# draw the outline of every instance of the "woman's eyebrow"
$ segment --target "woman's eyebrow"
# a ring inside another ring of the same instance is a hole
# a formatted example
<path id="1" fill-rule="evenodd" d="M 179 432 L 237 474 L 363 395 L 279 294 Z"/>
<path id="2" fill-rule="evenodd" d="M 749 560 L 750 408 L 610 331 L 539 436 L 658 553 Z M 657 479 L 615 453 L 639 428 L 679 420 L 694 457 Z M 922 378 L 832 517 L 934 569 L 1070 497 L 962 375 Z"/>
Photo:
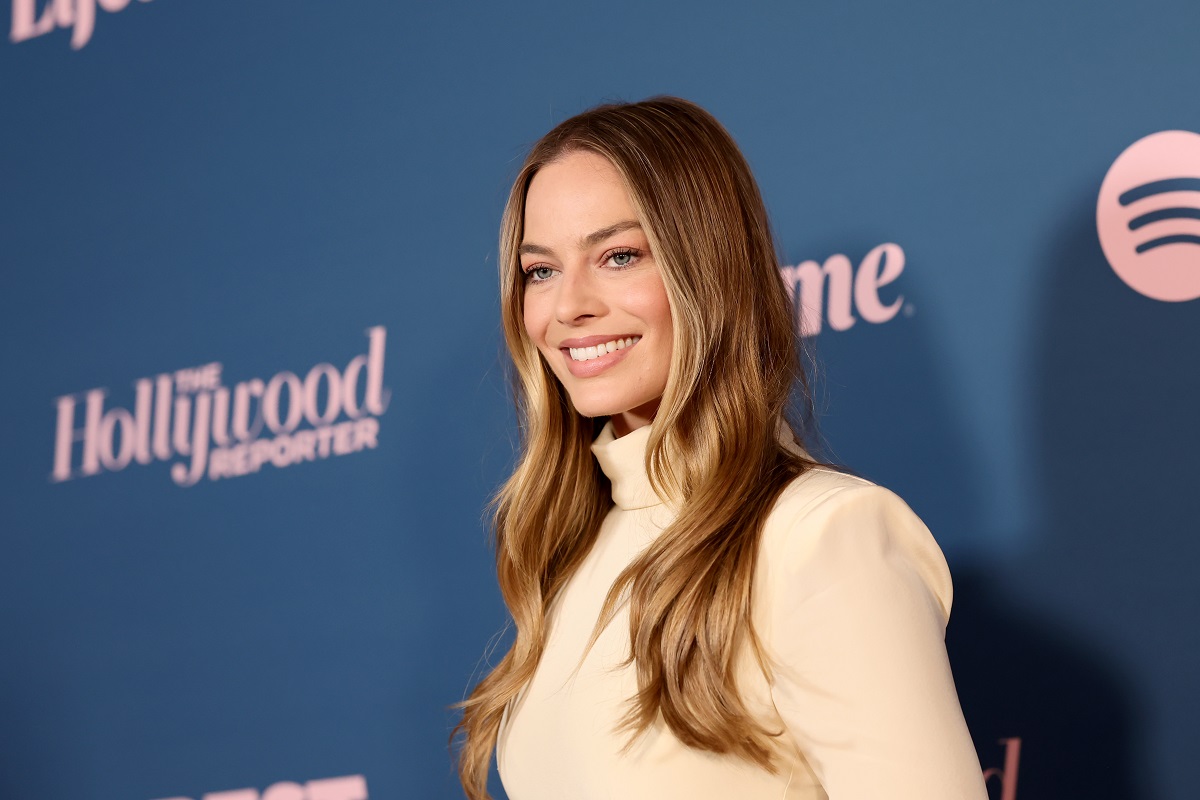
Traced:
<path id="1" fill-rule="evenodd" d="M 549 248 L 531 243 L 522 243 L 519 247 L 518 254 L 522 255 L 529 254 L 536 255 L 553 256 L 553 251 Z"/>
<path id="2" fill-rule="evenodd" d="M 580 249 L 587 249 L 615 234 L 621 232 L 635 228 L 640 228 L 640 223 L 636 220 L 624 220 L 593 232 L 583 237 L 579 242 Z"/>
<path id="3" fill-rule="evenodd" d="M 579 249 L 585 250 L 617 233 L 641 227 L 637 220 L 623 220 L 590 233 L 581 238 L 578 245 Z M 519 246 L 518 255 L 524 255 L 528 254 L 549 256 L 554 255 L 552 249 L 534 243 L 524 242 Z"/>

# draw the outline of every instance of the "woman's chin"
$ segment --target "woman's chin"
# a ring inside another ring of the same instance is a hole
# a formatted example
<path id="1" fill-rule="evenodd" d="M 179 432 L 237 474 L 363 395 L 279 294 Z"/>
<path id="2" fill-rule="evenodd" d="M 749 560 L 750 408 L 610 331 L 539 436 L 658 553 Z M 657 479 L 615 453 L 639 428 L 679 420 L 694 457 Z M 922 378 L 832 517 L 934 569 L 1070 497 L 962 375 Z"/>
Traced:
<path id="1" fill-rule="evenodd" d="M 581 415 L 589 419 L 606 418 L 616 418 L 615 423 L 620 429 L 627 430 L 636 429 L 652 422 L 661 398 L 657 398 L 632 405 L 628 403 L 576 402 L 573 397 L 572 403 L 576 411 Z"/>

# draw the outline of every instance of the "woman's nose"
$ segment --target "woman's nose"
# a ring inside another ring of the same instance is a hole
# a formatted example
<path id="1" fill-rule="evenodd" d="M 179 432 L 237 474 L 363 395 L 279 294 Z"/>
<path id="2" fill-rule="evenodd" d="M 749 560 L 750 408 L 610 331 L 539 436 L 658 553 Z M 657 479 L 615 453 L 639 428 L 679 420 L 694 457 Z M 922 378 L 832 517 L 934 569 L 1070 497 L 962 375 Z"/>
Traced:
<path id="1" fill-rule="evenodd" d="M 595 279 L 589 269 L 565 269 L 558 282 L 558 293 L 556 299 L 556 317 L 560 323 L 569 325 L 602 314 L 604 307 L 603 299 L 599 294 Z"/>

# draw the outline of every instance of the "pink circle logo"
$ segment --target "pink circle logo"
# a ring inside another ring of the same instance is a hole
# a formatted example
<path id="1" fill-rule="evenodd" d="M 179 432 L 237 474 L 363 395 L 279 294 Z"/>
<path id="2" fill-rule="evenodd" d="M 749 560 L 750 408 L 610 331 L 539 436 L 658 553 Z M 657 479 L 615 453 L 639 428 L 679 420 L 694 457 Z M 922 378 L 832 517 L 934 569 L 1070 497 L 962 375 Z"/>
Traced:
<path id="1" fill-rule="evenodd" d="M 1179 302 L 1200 298 L 1200 134 L 1184 131 L 1163 131 L 1140 139 L 1120 154 L 1107 173 L 1100 189 L 1096 215 L 1100 244 L 1111 267 L 1126 284 L 1145 296 L 1162 301 Z"/>

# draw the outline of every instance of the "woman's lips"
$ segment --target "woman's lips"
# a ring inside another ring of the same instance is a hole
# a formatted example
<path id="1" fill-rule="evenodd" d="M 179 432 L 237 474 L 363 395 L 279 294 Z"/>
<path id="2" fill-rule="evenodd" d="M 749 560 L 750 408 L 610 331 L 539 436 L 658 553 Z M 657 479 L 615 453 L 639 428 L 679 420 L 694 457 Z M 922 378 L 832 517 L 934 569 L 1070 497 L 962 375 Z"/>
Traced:
<path id="1" fill-rule="evenodd" d="M 640 339 L 639 335 L 629 337 L 620 337 L 609 339 L 603 339 L 596 343 L 588 343 L 588 346 L 579 345 L 567 347 L 572 360 L 579 362 L 588 361 L 612 352 L 633 346 Z M 579 342 L 588 340 L 575 340 Z"/>
<path id="2" fill-rule="evenodd" d="M 569 371 L 576 377 L 586 378 L 597 375 L 623 360 L 628 352 L 640 341 L 640 336 L 609 337 L 587 337 L 586 339 L 570 340 L 563 345 L 578 344 L 574 347 L 562 346 L 560 349 Z"/>

